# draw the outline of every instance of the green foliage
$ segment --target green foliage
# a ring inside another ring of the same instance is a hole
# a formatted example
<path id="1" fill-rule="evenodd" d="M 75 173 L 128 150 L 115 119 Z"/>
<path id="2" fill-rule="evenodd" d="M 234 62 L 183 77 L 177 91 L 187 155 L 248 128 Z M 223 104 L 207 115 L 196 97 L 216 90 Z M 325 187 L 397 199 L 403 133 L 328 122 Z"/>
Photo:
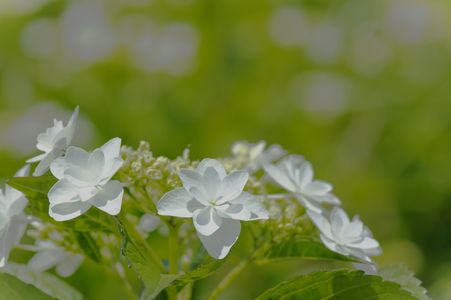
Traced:
<path id="1" fill-rule="evenodd" d="M 201 265 L 195 269 L 177 278 L 173 283 L 179 289 L 183 288 L 186 285 L 195 281 L 202 279 L 211 275 L 219 269 L 225 262 L 224 260 L 212 260 L 208 262 Z"/>
<path id="2" fill-rule="evenodd" d="M 260 300 L 283 299 L 285 300 L 290 299 L 315 300 L 321 299 L 340 300 L 357 300 L 368 299 L 391 300 L 412 300 L 419 299 L 414 297 L 408 292 L 404 290 L 396 283 L 385 281 L 380 277 L 371 275 L 366 275 L 361 271 L 338 270 L 329 272 L 317 272 L 306 275 L 300 276 L 294 279 L 280 284 L 268 290 L 256 299 Z"/>
<path id="3" fill-rule="evenodd" d="M 81 250 L 85 253 L 84 254 L 96 262 L 101 262 L 102 260 L 102 256 L 98 247 L 95 241 L 89 233 L 90 232 L 83 232 L 75 231 L 74 234 L 77 241 Z"/>
<path id="4" fill-rule="evenodd" d="M 262 264 L 274 261 L 289 259 L 317 259 L 334 260 L 348 262 L 357 262 L 359 260 L 333 252 L 325 247 L 320 241 L 312 237 L 306 236 L 298 236 L 280 242 L 274 245 L 265 253 L 263 258 L 256 261 L 258 264 Z"/>
<path id="5" fill-rule="evenodd" d="M 424 300 L 430 300 L 425 289 L 421 285 L 421 281 L 415 277 L 414 273 L 407 268 L 406 266 L 402 265 L 395 265 L 383 267 L 378 270 L 378 274 L 386 280 L 395 282 L 401 285 L 402 288 L 410 292 L 419 299 Z"/>
<path id="6" fill-rule="evenodd" d="M 15 177 L 9 180 L 7 184 L 25 194 L 28 199 L 38 199 L 47 198 L 47 194 L 50 189 L 57 181 L 56 177 L 51 176 L 43 175 L 45 176 L 33 177 Z"/>
<path id="7" fill-rule="evenodd" d="M 26 266 L 12 263 L 9 263 L 5 272 L 19 279 L 24 282 L 32 285 L 41 290 L 47 294 L 60 300 L 80 300 L 84 299 L 83 295 L 77 290 L 62 280 L 55 276 L 48 273 L 35 272 Z M 28 299 L 27 297 L 22 299 Z M 29 299 L 35 299 L 34 297 Z"/>
<path id="8" fill-rule="evenodd" d="M 47 300 L 56 299 L 46 294 L 32 285 L 26 283 L 8 274 L 0 273 L 0 288 L 2 299 L 9 300 L 22 300 L 26 299 L 41 300 Z"/>

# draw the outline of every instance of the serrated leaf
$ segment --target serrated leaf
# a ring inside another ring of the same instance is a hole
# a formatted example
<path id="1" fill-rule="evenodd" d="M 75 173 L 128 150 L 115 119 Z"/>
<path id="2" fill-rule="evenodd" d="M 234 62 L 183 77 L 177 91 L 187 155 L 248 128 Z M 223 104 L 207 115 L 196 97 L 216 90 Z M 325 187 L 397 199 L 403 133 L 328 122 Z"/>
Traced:
<path id="1" fill-rule="evenodd" d="M 22 300 L 26 299 L 41 300 L 52 300 L 56 299 L 46 294 L 32 285 L 26 283 L 9 274 L 0 273 L 0 288 L 2 299 L 9 300 Z"/>
<path id="2" fill-rule="evenodd" d="M 82 251 L 95 262 L 101 262 L 102 260 L 102 256 L 98 247 L 95 241 L 92 237 L 88 232 L 83 232 L 75 231 L 74 234 L 77 241 Z"/>
<path id="3" fill-rule="evenodd" d="M 383 267 L 378 269 L 378 274 L 386 280 L 395 282 L 401 285 L 402 288 L 408 291 L 413 295 L 419 299 L 424 300 L 430 300 L 428 295 L 426 289 L 421 286 L 421 281 L 415 277 L 414 273 L 405 266 L 401 265 L 395 265 Z"/>
<path id="4" fill-rule="evenodd" d="M 299 236 L 281 242 L 273 246 L 264 254 L 263 258 L 255 260 L 257 264 L 262 264 L 277 260 L 290 259 L 322 259 L 335 260 L 347 262 L 359 262 L 359 260 L 336 253 L 325 247 L 320 241 L 310 237 L 299 237 Z"/>
<path id="5" fill-rule="evenodd" d="M 35 272 L 25 265 L 16 264 L 9 262 L 6 268 L 5 272 L 19 279 L 24 282 L 32 285 L 49 295 L 56 298 L 60 300 L 80 300 L 84 299 L 83 295 L 77 290 L 62 280 L 55 276 L 48 273 Z"/>
<path id="6" fill-rule="evenodd" d="M 172 284 L 176 286 L 179 289 L 183 288 L 187 284 L 202 279 L 211 275 L 216 271 L 224 264 L 225 260 L 212 260 L 208 262 L 201 265 L 195 269 L 177 278 Z"/>
<path id="7" fill-rule="evenodd" d="M 336 300 L 362 300 L 367 299 L 390 300 L 419 300 L 408 292 L 404 290 L 396 283 L 383 280 L 380 276 L 366 275 L 362 271 L 350 270 L 338 270 L 328 272 L 317 272 L 306 275 L 300 276 L 294 279 L 280 284 L 268 290 L 258 297 L 257 300 L 290 299 L 315 300 L 321 299 Z"/>
<path id="8" fill-rule="evenodd" d="M 56 177 L 46 175 L 45 176 L 33 177 L 15 177 L 10 180 L 6 183 L 15 189 L 23 193 L 29 200 L 37 198 L 42 199 L 43 197 L 46 198 L 49 190 L 57 181 Z"/>

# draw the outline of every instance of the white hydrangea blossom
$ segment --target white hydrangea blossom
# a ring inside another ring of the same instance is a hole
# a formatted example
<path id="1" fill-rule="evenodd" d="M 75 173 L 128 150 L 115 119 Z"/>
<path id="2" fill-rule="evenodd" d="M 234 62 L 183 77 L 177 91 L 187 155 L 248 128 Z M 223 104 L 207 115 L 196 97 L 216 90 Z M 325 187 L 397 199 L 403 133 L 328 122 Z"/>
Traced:
<path id="1" fill-rule="evenodd" d="M 80 216 L 90 208 L 94 206 L 106 212 L 111 215 L 117 215 L 121 209 L 123 194 L 123 187 L 120 181 L 110 180 L 123 164 L 120 154 L 121 140 L 118 138 L 114 138 L 101 147 L 89 153 L 80 148 L 74 147 L 69 147 L 65 156 L 54 161 L 51 165 L 51 172 L 59 180 L 50 190 L 48 194 L 50 204 L 49 211 L 49 215 L 57 221 L 66 221 Z"/>
<path id="2" fill-rule="evenodd" d="M 333 205 L 340 205 L 340 200 L 331 193 L 332 189 L 332 185 L 326 182 L 313 179 L 314 175 L 312 165 L 301 156 L 291 155 L 281 160 L 277 165 L 268 164 L 264 166 L 266 173 L 277 183 L 284 188 L 289 191 L 309 210 L 319 213 L 322 211 L 321 203 L 327 203 Z"/>
<path id="3" fill-rule="evenodd" d="M 264 165 L 269 164 L 279 159 L 285 155 L 286 151 L 279 145 L 272 145 L 266 148 L 266 141 L 261 141 L 255 144 L 249 143 L 245 141 L 240 141 L 235 143 L 232 147 L 232 152 L 235 157 L 243 158 L 248 162 L 247 170 L 252 173 L 257 171 L 263 167 Z"/>
<path id="4" fill-rule="evenodd" d="M 57 274 L 63 277 L 68 277 L 74 274 L 80 266 L 84 259 L 83 255 L 68 252 L 62 248 L 57 246 L 53 243 L 48 241 L 39 241 L 37 245 L 39 251 L 29 260 L 28 265 L 31 269 L 37 272 L 44 272 L 54 267 Z"/>
<path id="5" fill-rule="evenodd" d="M 144 214 L 140 217 L 138 225 L 137 224 L 136 228 L 142 235 L 146 236 L 151 232 L 157 229 L 162 223 L 159 217 L 149 214 Z"/>
<path id="6" fill-rule="evenodd" d="M 355 216 L 351 221 L 344 210 L 338 207 L 334 207 L 330 213 L 329 219 L 322 214 L 319 214 L 312 211 L 307 211 L 310 217 L 320 231 L 320 237 L 325 246 L 338 253 L 348 256 L 352 256 L 361 259 L 370 263 L 372 262 L 370 256 L 380 255 L 381 249 L 378 242 L 373 237 L 371 232 L 362 222 L 358 216 Z"/>
<path id="7" fill-rule="evenodd" d="M 79 107 L 77 106 L 66 126 L 64 126 L 62 121 L 54 119 L 54 125 L 46 130 L 46 132 L 39 134 L 37 138 L 37 150 L 45 152 L 26 161 L 28 163 L 39 162 L 32 176 L 41 176 L 47 172 L 52 162 L 63 155 L 65 151 L 72 141 L 75 132 L 79 111 Z"/>
<path id="8" fill-rule="evenodd" d="M 7 185 L 6 185 L 4 191 L 0 190 L 0 267 L 4 267 L 6 264 L 11 250 L 15 244 L 19 242 L 23 235 L 27 226 L 28 221 L 23 212 L 28 203 L 28 201 L 22 193 Z M 28 175 L 29 171 L 29 164 L 15 174 L 16 177 L 23 177 Z"/>
<path id="9" fill-rule="evenodd" d="M 201 242 L 211 256 L 220 259 L 225 257 L 238 238 L 241 229 L 240 220 L 247 221 L 268 218 L 268 213 L 264 206 L 252 195 L 242 190 L 248 179 L 248 173 L 244 171 L 234 171 L 227 175 L 223 166 L 219 161 L 212 159 L 204 159 L 195 170 L 182 169 L 179 175 L 184 187 L 177 188 L 165 194 L 158 204 L 158 213 L 162 215 L 189 218 L 193 218 L 193 222 Z"/>

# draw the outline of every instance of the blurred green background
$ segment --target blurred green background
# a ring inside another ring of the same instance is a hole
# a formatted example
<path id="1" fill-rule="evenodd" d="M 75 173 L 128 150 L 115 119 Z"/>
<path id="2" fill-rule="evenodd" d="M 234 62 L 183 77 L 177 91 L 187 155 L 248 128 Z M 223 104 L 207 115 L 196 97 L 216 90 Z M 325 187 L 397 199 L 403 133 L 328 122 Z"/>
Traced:
<path id="1" fill-rule="evenodd" d="M 193 158 L 224 156 L 230 154 L 230 145 L 237 139 L 281 144 L 291 152 L 303 154 L 314 164 L 318 177 L 332 182 L 345 207 L 351 214 L 359 213 L 382 243 L 384 253 L 377 261 L 382 265 L 403 262 L 416 272 L 436 299 L 451 299 L 451 2 L 442 0 L 339 0 L 335 1 L 315 0 L 294 1 L 272 0 L 150 0 L 61 1 L 41 0 L 0 0 L 0 178 L 7 179 L 28 158 L 36 154 L 34 147 L 36 135 L 50 125 L 54 116 L 66 120 L 75 106 L 80 105 L 82 118 L 75 144 L 92 148 L 115 136 L 120 136 L 126 144 L 136 146 L 140 140 L 149 140 L 156 154 L 176 157 L 190 144 Z M 71 281 L 89 280 L 89 268 L 84 267 Z"/>

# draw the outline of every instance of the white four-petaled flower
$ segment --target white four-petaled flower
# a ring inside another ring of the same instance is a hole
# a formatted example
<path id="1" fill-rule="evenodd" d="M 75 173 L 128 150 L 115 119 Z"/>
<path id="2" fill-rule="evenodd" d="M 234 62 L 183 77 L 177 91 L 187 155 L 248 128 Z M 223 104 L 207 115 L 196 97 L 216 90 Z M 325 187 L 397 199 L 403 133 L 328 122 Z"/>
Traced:
<path id="1" fill-rule="evenodd" d="M 198 166 L 196 170 L 181 170 L 179 175 L 184 188 L 177 188 L 165 194 L 158 204 L 158 214 L 164 215 L 189 218 L 193 218 L 193 222 L 202 243 L 211 256 L 220 259 L 225 257 L 238 238 L 241 228 L 240 220 L 247 221 L 268 218 L 268 213 L 262 204 L 252 195 L 242 190 L 248 179 L 248 173 L 244 171 L 234 171 L 227 175 L 223 166 L 219 161 L 212 159 L 204 159 Z"/>
<path id="2" fill-rule="evenodd" d="M 340 203 L 339 199 L 331 193 L 333 186 L 326 182 L 315 180 L 313 180 L 313 169 L 310 163 L 300 156 L 291 155 L 281 160 L 277 165 L 265 165 L 264 168 L 267 174 L 276 182 L 281 186 L 289 191 L 309 210 L 319 213 L 322 211 L 321 203 L 327 203 L 333 205 L 339 205 Z"/>
<path id="3" fill-rule="evenodd" d="M 122 203 L 123 191 L 123 186 L 118 180 L 110 180 L 123 164 L 120 154 L 121 139 L 114 138 L 101 147 L 89 153 L 82 149 L 75 147 L 69 147 L 66 152 L 66 156 L 56 159 L 51 165 L 51 172 L 59 180 L 50 190 L 48 194 L 50 204 L 49 211 L 49 215 L 57 221 L 65 221 L 78 217 L 90 208 L 94 206 L 106 212 L 111 215 L 117 215 L 120 211 Z"/>
<path id="4" fill-rule="evenodd" d="M 63 277 L 68 277 L 75 273 L 75 272 L 80 266 L 84 259 L 84 255 L 69 252 L 60 247 L 57 246 L 51 242 L 41 241 L 38 244 L 39 251 L 29 260 L 28 265 L 31 269 L 37 272 L 43 272 L 55 267 L 56 273 Z"/>
<path id="5" fill-rule="evenodd" d="M 370 256 L 380 255 L 381 251 L 379 244 L 373 237 L 370 231 L 362 222 L 358 216 L 355 216 L 351 221 L 342 208 L 334 207 L 330 213 L 330 217 L 326 218 L 323 214 L 319 214 L 312 211 L 307 211 L 310 217 L 320 231 L 320 237 L 323 243 L 331 250 L 344 255 L 358 258 L 371 263 Z"/>
<path id="6" fill-rule="evenodd" d="M 22 193 L 7 185 L 6 184 L 4 192 L 0 190 L 0 267 L 4 267 L 6 265 L 9 255 L 9 253 L 14 245 L 21 239 L 25 231 L 28 222 L 26 217 L 23 212 L 24 209 L 28 203 L 28 201 Z M 29 166 L 27 165 L 16 173 L 15 177 L 20 177 L 27 176 L 29 172 Z"/>
<path id="7" fill-rule="evenodd" d="M 48 128 L 45 133 L 38 134 L 36 148 L 44 152 L 44 153 L 27 160 L 27 163 L 39 162 L 32 176 L 40 176 L 47 172 L 52 162 L 63 155 L 65 151 L 72 141 L 75 132 L 79 111 L 79 107 L 77 106 L 66 126 L 64 126 L 62 121 L 55 119 L 53 127 Z"/>

